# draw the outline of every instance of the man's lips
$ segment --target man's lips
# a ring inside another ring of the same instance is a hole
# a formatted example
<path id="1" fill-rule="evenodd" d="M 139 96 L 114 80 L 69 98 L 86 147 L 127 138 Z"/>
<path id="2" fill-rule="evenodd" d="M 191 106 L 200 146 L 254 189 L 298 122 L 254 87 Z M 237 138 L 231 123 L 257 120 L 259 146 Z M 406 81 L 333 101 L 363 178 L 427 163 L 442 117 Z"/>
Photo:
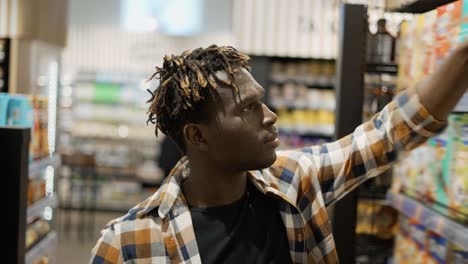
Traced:
<path id="1" fill-rule="evenodd" d="M 278 139 L 278 134 L 279 133 L 275 132 L 271 134 L 267 137 L 265 139 L 264 143 L 268 143 L 274 141 Z"/>

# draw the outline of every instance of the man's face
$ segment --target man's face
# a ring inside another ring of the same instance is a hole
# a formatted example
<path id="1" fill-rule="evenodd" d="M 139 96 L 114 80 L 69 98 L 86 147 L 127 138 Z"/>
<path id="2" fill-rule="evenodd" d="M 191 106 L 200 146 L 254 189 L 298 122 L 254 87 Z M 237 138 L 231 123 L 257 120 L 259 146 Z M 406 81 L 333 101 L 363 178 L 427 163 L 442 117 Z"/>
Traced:
<path id="1" fill-rule="evenodd" d="M 234 170 L 254 170 L 269 167 L 276 159 L 275 149 L 279 144 L 277 131 L 274 125 L 277 120 L 277 116 L 272 112 L 261 101 L 265 92 L 263 88 L 259 85 L 248 71 L 244 69 L 240 69 L 235 72 L 235 81 L 239 90 L 239 95 L 232 88 L 220 88 L 216 90 L 219 104 L 216 107 L 216 119 L 209 123 L 207 131 L 208 150 L 208 154 L 213 161 L 219 166 L 225 169 Z"/>

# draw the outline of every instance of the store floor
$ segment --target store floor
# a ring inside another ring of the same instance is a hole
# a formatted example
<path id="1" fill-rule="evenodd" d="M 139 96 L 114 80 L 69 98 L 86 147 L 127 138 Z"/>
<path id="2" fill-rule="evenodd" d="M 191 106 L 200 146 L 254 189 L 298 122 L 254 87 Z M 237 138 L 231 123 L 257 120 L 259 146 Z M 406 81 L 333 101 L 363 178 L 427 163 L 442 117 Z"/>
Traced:
<path id="1" fill-rule="evenodd" d="M 57 263 L 78 264 L 88 263 L 91 255 L 91 250 L 94 246 L 100 235 L 100 230 L 104 227 L 107 222 L 124 214 L 125 213 L 94 212 L 94 225 L 92 221 L 93 216 L 90 212 L 86 212 L 67 210 L 59 210 L 57 219 L 56 228 L 58 234 Z"/>

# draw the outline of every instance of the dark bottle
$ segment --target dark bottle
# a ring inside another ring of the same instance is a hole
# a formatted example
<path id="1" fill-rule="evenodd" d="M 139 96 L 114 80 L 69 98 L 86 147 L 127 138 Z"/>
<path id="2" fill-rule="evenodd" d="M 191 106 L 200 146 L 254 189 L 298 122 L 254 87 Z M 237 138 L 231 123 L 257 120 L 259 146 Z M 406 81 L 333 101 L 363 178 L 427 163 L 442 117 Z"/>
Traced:
<path id="1" fill-rule="evenodd" d="M 375 41 L 372 59 L 372 63 L 387 64 L 394 63 L 395 37 L 391 35 L 388 31 L 386 27 L 386 19 L 379 19 L 377 23 L 378 28 L 377 29 L 374 40 Z"/>

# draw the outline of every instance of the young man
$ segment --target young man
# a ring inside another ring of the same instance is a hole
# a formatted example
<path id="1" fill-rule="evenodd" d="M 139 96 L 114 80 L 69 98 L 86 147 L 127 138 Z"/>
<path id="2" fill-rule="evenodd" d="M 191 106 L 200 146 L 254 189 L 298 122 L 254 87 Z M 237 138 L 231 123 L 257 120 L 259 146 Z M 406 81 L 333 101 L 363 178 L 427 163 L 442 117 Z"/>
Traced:
<path id="1" fill-rule="evenodd" d="M 468 43 L 465 43 L 449 57 L 436 73 L 412 90 L 403 92 L 370 121 L 361 125 L 350 135 L 333 143 L 292 151 L 274 151 L 278 144 L 276 124 L 277 116 L 261 102 L 264 90 L 249 73 L 248 57 L 231 47 L 212 46 L 175 56 L 165 57 L 163 65 L 152 78 L 159 77 L 160 84 L 150 100 L 149 121 L 156 123 L 156 128 L 174 139 L 186 156 L 180 160 L 159 190 L 151 197 L 134 207 L 124 216 L 110 222 L 102 232 L 102 236 L 93 250 L 92 263 L 334 263 L 338 263 L 331 227 L 326 208 L 366 180 L 388 169 L 399 151 L 411 150 L 445 127 L 444 121 L 468 86 Z"/>

